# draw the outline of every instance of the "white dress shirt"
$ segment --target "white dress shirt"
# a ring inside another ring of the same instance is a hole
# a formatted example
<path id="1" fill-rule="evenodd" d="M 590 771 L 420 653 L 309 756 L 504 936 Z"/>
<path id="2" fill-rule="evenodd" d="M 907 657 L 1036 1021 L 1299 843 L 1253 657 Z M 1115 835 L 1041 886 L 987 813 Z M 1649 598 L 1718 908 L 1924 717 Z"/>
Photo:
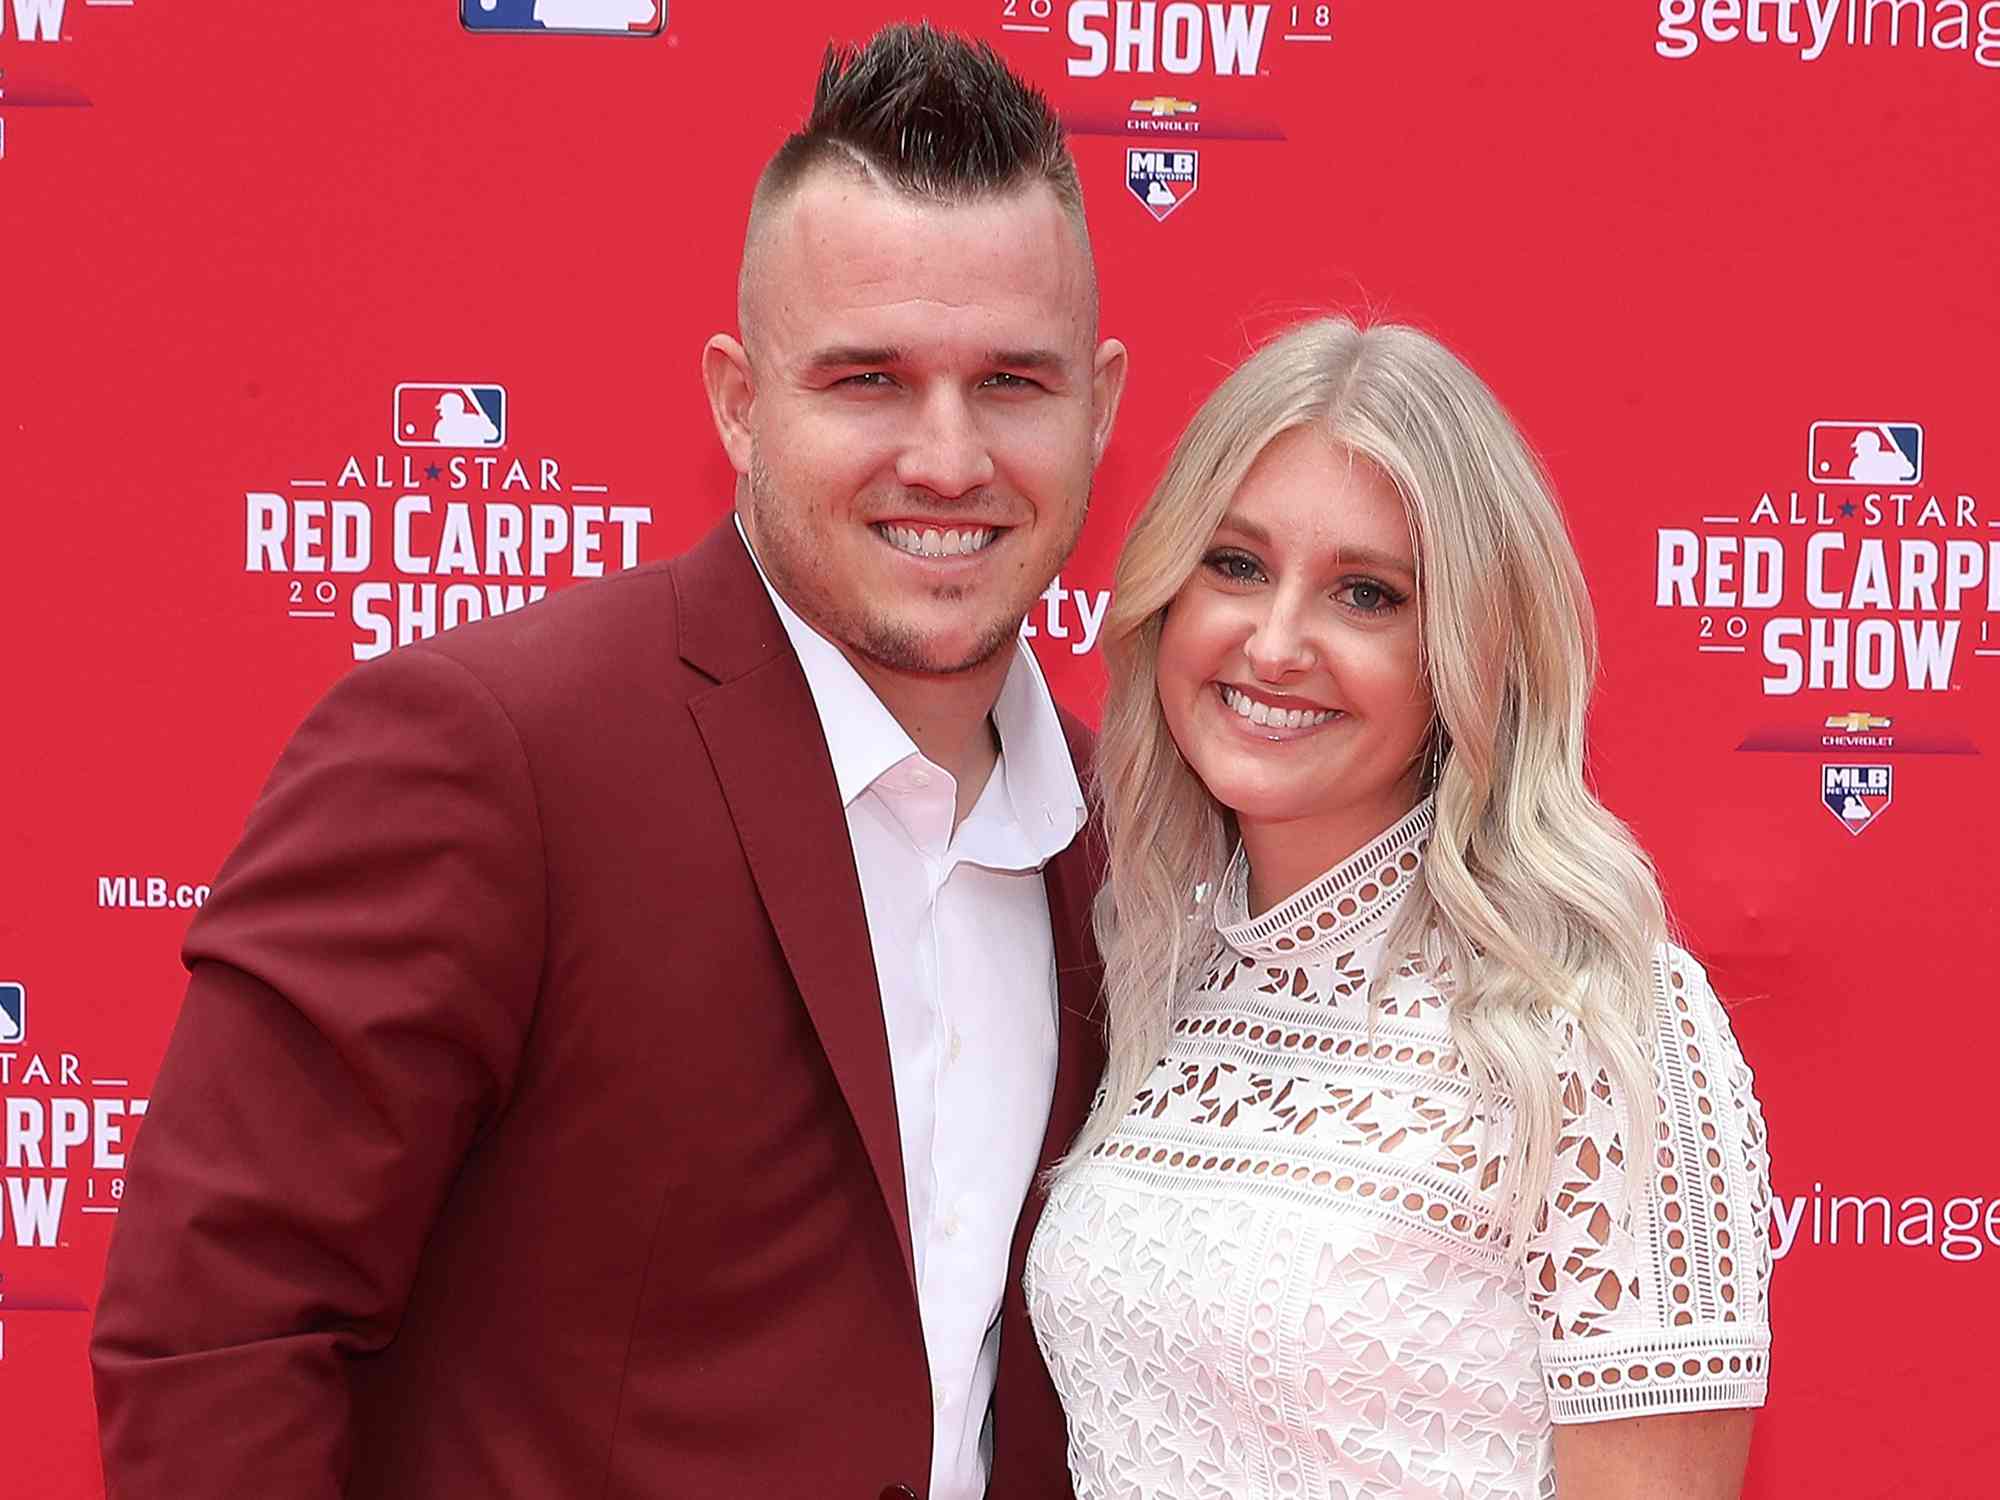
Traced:
<path id="1" fill-rule="evenodd" d="M 839 649 L 809 626 L 772 587 L 758 569 L 807 678 L 831 755 L 859 877 L 889 1044 L 921 1318 L 933 1389 L 932 1500 L 978 1500 L 985 1493 L 991 1450 L 988 1415 L 998 1367 L 999 1320 L 1012 1237 L 1037 1161 L 1053 1091 L 1057 1052 L 1057 997 L 1053 948 L 1042 866 L 1070 843 L 1086 818 L 1082 794 L 1050 693 L 1029 647 L 1019 641 L 991 718 L 1000 740 L 999 759 L 969 814 L 954 831 L 957 788 L 953 777 L 925 757 Z"/>

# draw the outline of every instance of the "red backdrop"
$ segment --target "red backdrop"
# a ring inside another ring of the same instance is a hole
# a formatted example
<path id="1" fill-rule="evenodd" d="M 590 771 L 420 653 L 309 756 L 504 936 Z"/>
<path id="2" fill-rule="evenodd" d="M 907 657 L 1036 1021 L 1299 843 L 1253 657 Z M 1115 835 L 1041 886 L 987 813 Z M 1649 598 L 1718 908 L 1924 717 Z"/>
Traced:
<path id="1" fill-rule="evenodd" d="M 1990 1495 L 1996 1445 L 1981 1369 L 1999 1298 L 2000 1188 L 1984 1145 L 1995 1035 L 1985 856 L 2000 826 L 1983 750 L 2000 739 L 2000 425 L 1993 417 L 2000 5 L 1945 0 L 1548 0 L 1533 6 L 1338 0 L 1330 5 L 937 0 L 931 16 L 989 39 L 1057 99 L 1074 126 L 1103 280 L 1105 325 L 1133 350 L 1132 387 L 1082 548 L 1032 620 L 1058 693 L 1090 713 L 1100 686 L 1092 642 L 1118 538 L 1196 402 L 1260 335 L 1326 307 L 1415 321 L 1445 336 L 1496 386 L 1548 460 L 1566 500 L 1602 616 L 1605 668 L 1593 742 L 1602 791 L 1653 849 L 1689 940 L 1729 996 L 1770 1117 L 1777 1189 L 1774 1383 L 1753 1459 L 1753 1496 Z M 7 1492 L 74 1500 L 100 1494 L 84 1343 L 129 1146 L 181 994 L 176 946 L 275 754 L 308 705 L 361 655 L 592 570 L 675 553 L 723 511 L 731 482 L 698 391 L 697 350 L 732 321 L 736 246 L 754 172 L 801 112 L 821 48 L 896 15 L 885 0 L 675 2 L 662 28 L 617 36 L 504 35 L 464 26 L 451 0 L 225 8 L 149 0 L 6 0 L 0 7 L 0 785 L 7 789 L 0 936 L 0 1404 L 12 1442 Z M 418 447 L 440 395 L 504 416 L 504 440 L 484 448 Z M 527 14 L 529 0 L 464 0 L 481 24 Z"/>

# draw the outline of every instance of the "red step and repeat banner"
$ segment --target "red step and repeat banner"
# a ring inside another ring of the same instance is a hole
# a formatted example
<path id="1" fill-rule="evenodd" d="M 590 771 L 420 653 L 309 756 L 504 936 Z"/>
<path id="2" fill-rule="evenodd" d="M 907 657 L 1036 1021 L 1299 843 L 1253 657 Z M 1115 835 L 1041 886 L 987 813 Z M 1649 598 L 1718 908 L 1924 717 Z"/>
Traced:
<path id="1" fill-rule="evenodd" d="M 1602 791 L 1654 851 L 1685 934 L 1729 997 L 1769 1115 L 1777 1184 L 1774 1378 L 1752 1465 L 1751 1495 L 1978 1497 L 2000 1492 L 1987 1369 L 2000 1310 L 2000 1179 L 1990 1150 L 2000 979 L 1990 911 L 2000 804 L 1984 757 L 2000 738 L 2000 418 L 1991 358 L 2000 341 L 2000 4 L 1955 0 L 1337 0 L 1324 4 L 936 0 L 931 18 L 987 39 L 1056 99 L 1074 131 L 1103 281 L 1104 327 L 1132 349 L 1132 386 L 1082 547 L 1027 622 L 1060 696 L 1092 715 L 1102 682 L 1095 654 L 1117 541 L 1198 400 L 1261 336 L 1328 307 L 1423 324 L 1462 352 L 1514 410 L 1558 478 L 1601 612 L 1605 662 L 1593 746 Z M 288 731 L 339 673 L 401 644 L 686 546 L 726 508 L 731 484 L 696 378 L 704 338 L 731 327 L 739 239 L 754 173 L 803 110 L 822 48 L 904 14 L 891 0 L 489 0 L 379 0 L 255 6 L 156 0 L 0 0 L 0 692 L 5 898 L 0 904 L 0 1402 L 7 1494 L 73 1500 L 101 1495 L 84 1346 L 123 1174 L 183 986 L 176 947 Z"/>

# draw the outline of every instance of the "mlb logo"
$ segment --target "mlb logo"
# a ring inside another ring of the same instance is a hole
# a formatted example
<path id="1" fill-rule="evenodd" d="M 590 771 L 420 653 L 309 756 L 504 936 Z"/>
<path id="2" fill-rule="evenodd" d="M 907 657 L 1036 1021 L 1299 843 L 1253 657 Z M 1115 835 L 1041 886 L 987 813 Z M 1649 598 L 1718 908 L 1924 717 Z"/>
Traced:
<path id="1" fill-rule="evenodd" d="M 644 36 L 659 35 L 666 27 L 668 0 L 458 0 L 461 24 L 473 32 L 529 34 L 584 34 Z"/>
<path id="2" fill-rule="evenodd" d="M 1923 478 L 1923 430 L 1920 424 L 1905 422 L 1845 422 L 1824 421 L 1812 423 L 1809 432 L 1809 474 L 1814 484 L 1915 484 Z"/>
<path id="3" fill-rule="evenodd" d="M 444 383 L 400 383 L 394 389 L 394 439 L 399 446 L 426 448 L 500 448 L 506 442 L 506 394 L 503 386 Z"/>
<path id="4" fill-rule="evenodd" d="M 1858 835 L 1873 823 L 1890 804 L 1892 792 L 1892 767 L 1885 764 L 1865 765 L 1822 765 L 1822 800 L 1828 809 L 1850 833 Z"/>
<path id="5" fill-rule="evenodd" d="M 23 1043 L 25 1036 L 25 987 L 17 982 L 0 982 L 0 1046 L 11 1046 Z"/>
<path id="6" fill-rule="evenodd" d="M 1129 190 L 1157 221 L 1165 218 L 1194 194 L 1198 183 L 1198 151 L 1134 147 L 1127 150 L 1127 177 Z"/>

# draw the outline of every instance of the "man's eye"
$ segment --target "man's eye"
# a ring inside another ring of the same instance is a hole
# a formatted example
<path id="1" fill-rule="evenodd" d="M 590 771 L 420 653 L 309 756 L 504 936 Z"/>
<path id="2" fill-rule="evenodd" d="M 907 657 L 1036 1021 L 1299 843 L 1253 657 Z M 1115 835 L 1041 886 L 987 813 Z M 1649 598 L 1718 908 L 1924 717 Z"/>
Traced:
<path id="1" fill-rule="evenodd" d="M 1009 372 L 998 372 L 988 377 L 986 383 L 999 389 L 1014 390 L 1039 389 L 1037 383 L 1025 377 Z"/>
<path id="2" fill-rule="evenodd" d="M 847 376 L 836 382 L 837 385 L 861 388 L 885 388 L 892 384 L 891 379 L 884 371 L 868 371 Z"/>

